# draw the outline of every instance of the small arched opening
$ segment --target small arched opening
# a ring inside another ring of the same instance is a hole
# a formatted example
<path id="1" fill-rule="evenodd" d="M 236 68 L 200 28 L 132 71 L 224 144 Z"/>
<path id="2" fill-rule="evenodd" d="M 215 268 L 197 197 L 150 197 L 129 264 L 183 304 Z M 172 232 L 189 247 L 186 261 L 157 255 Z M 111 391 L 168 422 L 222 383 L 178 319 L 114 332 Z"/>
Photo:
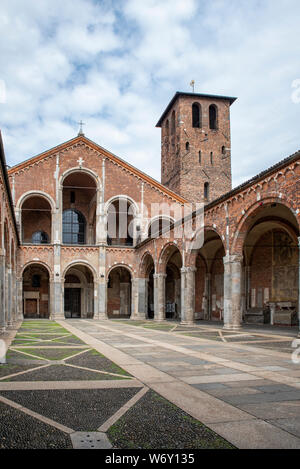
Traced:
<path id="1" fill-rule="evenodd" d="M 33 263 L 26 267 L 23 273 L 23 312 L 24 318 L 37 318 L 48 319 L 50 314 L 49 287 L 49 273 L 46 267 L 40 264 Z"/>
<path id="2" fill-rule="evenodd" d="M 62 184 L 63 192 L 63 244 L 84 244 L 93 245 L 96 241 L 96 220 L 95 213 L 96 209 L 97 187 L 95 179 L 90 175 L 83 171 L 74 171 L 65 177 Z"/>
<path id="3" fill-rule="evenodd" d="M 65 273 L 64 290 L 64 310 L 65 318 L 69 319 L 74 318 L 83 318 L 92 319 L 94 314 L 94 283 L 93 272 L 88 266 L 75 264 L 71 266 Z"/>
<path id="4" fill-rule="evenodd" d="M 52 219 L 52 210 L 49 201 L 43 197 L 35 195 L 26 198 L 21 207 L 22 242 L 28 244 L 47 244 L 51 243 Z"/>
<path id="5" fill-rule="evenodd" d="M 134 218 L 135 212 L 134 207 L 130 200 L 123 198 L 118 198 L 110 203 L 108 208 L 107 219 L 107 244 L 115 246 L 133 246 L 134 242 L 135 231 L 134 222 Z"/>
<path id="6" fill-rule="evenodd" d="M 117 266 L 111 270 L 108 277 L 107 294 L 107 313 L 109 318 L 130 318 L 131 314 L 132 283 L 131 278 L 131 273 L 126 267 Z"/>

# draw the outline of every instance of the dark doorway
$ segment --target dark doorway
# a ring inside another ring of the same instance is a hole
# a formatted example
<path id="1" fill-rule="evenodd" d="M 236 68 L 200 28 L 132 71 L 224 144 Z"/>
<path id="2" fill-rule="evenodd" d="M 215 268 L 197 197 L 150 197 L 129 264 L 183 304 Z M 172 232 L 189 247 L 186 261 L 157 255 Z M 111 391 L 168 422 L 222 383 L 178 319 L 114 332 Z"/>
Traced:
<path id="1" fill-rule="evenodd" d="M 77 288 L 66 288 L 65 291 L 64 301 L 65 317 L 68 318 L 80 318 L 81 316 L 81 289 Z"/>

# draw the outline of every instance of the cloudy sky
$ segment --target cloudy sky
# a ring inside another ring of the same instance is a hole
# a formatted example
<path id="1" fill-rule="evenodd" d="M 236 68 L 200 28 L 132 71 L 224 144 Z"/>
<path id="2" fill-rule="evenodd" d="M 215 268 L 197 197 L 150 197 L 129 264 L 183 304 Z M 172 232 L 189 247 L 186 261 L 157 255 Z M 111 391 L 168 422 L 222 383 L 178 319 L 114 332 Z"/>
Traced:
<path id="1" fill-rule="evenodd" d="M 81 118 L 86 124 L 84 128 L 86 136 L 156 178 L 160 180 L 160 130 L 154 127 L 167 104 L 176 91 L 190 91 L 189 82 L 194 78 L 197 92 L 238 96 L 238 100 L 232 107 L 232 161 L 234 186 L 294 152 L 300 148 L 300 51 L 299 28 L 300 0 L 49 0 L 1 0 L 0 19 L 0 125 L 3 135 L 8 163 L 12 165 L 74 137 L 78 131 L 77 123 Z"/>

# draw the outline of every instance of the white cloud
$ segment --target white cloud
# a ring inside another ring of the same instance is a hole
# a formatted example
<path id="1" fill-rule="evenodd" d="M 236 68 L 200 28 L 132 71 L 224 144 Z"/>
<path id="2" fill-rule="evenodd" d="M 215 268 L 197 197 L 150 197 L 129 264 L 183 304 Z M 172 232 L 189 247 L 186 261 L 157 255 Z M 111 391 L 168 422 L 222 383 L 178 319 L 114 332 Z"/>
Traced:
<path id="1" fill-rule="evenodd" d="M 299 149 L 299 120 L 300 106 L 292 98 L 292 82 L 300 78 L 298 24 L 300 5 L 297 0 L 216 0 L 209 2 L 198 0 L 102 0 L 26 0 L 1 0 L 0 27 L 2 40 L 0 46 L 0 78 L 6 85 L 6 103 L 0 103 L 0 124 L 3 133 L 8 161 L 13 164 L 69 139 L 76 135 L 78 128 L 77 122 L 82 118 L 87 124 L 84 129 L 87 136 L 156 178 L 160 178 L 160 130 L 153 127 L 176 90 L 189 91 L 190 80 L 195 79 L 197 92 L 235 95 L 240 98 L 232 107 L 232 161 L 235 185 Z"/>

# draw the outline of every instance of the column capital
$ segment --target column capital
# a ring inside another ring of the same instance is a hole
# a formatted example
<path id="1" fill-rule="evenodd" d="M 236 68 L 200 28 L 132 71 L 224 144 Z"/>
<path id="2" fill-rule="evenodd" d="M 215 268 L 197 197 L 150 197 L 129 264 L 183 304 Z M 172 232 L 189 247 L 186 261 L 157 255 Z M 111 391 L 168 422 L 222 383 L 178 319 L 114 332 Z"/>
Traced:
<path id="1" fill-rule="evenodd" d="M 197 271 L 197 268 L 193 266 L 189 266 L 187 267 L 182 267 L 180 270 L 182 274 L 187 273 L 192 273 Z"/>
<path id="2" fill-rule="evenodd" d="M 153 274 L 153 277 L 154 279 L 165 278 L 167 277 L 167 274 L 159 273 L 155 274 Z"/>
<path id="3" fill-rule="evenodd" d="M 235 254 L 231 255 L 227 255 L 224 257 L 223 258 L 223 263 L 226 264 L 230 264 L 237 263 L 241 264 L 243 261 L 243 255 L 241 254 Z"/>

